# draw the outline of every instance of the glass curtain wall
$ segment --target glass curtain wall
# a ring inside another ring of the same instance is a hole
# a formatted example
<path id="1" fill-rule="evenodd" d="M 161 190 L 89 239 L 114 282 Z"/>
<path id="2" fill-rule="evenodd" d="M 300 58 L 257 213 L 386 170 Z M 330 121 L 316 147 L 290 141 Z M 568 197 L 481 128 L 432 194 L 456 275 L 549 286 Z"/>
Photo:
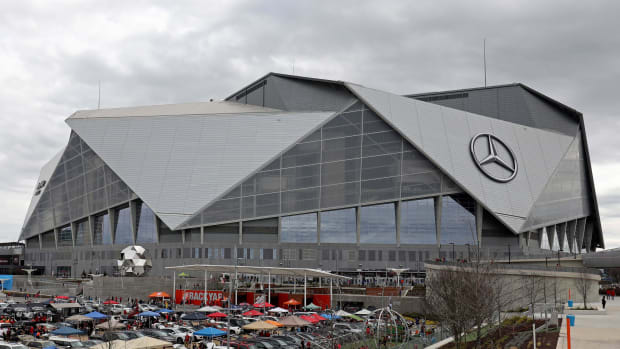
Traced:
<path id="1" fill-rule="evenodd" d="M 91 238 L 90 234 L 88 221 L 82 221 L 76 224 L 76 236 L 75 245 L 78 246 L 87 246 L 91 244 Z"/>
<path id="2" fill-rule="evenodd" d="M 153 212 L 146 204 L 142 203 L 137 203 L 136 208 L 136 218 L 138 229 L 137 228 L 136 243 L 156 243 L 157 241 L 156 221 L 155 216 Z"/>
<path id="3" fill-rule="evenodd" d="M 107 213 L 103 215 L 95 216 L 95 224 L 93 238 L 93 245 L 105 245 L 112 244 L 112 236 L 109 217 Z"/>
<path id="4" fill-rule="evenodd" d="M 116 224 L 114 237 L 115 237 L 114 244 L 133 244 L 133 235 L 131 226 L 130 211 L 129 207 L 127 207 L 116 210 Z"/>
<path id="5" fill-rule="evenodd" d="M 317 243 L 317 213 L 312 213 L 310 214 L 282 217 L 281 224 L 281 229 L 280 242 L 289 243 Z"/>
<path id="6" fill-rule="evenodd" d="M 321 212 L 320 227 L 320 239 L 321 243 L 348 243 L 353 244 L 357 242 L 356 213 L 356 208 L 351 208 L 347 209 Z"/>
<path id="7" fill-rule="evenodd" d="M 403 244 L 437 244 L 434 199 L 432 198 L 427 199 L 404 201 L 401 204 L 400 242 Z"/>
<path id="8" fill-rule="evenodd" d="M 381 201 L 438 194 L 442 192 L 442 181 L 447 183 L 443 186 L 446 191 L 456 191 L 453 184 L 442 175 L 439 170 L 371 110 L 359 102 L 326 123 L 323 127 L 309 135 L 242 183 L 228 192 L 224 197 L 201 212 L 202 219 L 190 219 L 191 225 L 208 224 L 265 216 L 285 214 L 321 209 L 337 208 Z"/>
<path id="9" fill-rule="evenodd" d="M 443 196 L 442 201 L 441 226 L 441 245 L 453 243 L 459 245 L 469 244 L 476 245 L 477 237 L 475 215 L 475 203 L 472 199 L 465 195 L 455 195 L 451 196 Z"/>
<path id="10" fill-rule="evenodd" d="M 396 244 L 396 218 L 395 205 L 391 203 L 387 204 L 370 206 L 365 206 L 361 208 L 360 219 L 360 243 L 377 244 Z"/>

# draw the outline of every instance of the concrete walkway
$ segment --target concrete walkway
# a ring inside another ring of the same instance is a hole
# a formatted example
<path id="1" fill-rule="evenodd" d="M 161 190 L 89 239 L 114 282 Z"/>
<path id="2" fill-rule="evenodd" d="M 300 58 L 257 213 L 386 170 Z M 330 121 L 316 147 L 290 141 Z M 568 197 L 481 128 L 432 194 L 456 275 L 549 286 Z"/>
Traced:
<path id="1" fill-rule="evenodd" d="M 600 315 L 575 315 L 575 326 L 571 328 L 571 349 L 575 349 L 620 348 L 620 296 L 617 300 L 608 300 L 606 307 L 606 314 Z M 562 322 L 562 326 L 558 342 L 557 349 L 568 349 L 567 342 L 566 322 L 564 318 Z M 592 306 L 601 307 L 601 303 Z M 571 314 L 570 309 L 565 312 Z"/>

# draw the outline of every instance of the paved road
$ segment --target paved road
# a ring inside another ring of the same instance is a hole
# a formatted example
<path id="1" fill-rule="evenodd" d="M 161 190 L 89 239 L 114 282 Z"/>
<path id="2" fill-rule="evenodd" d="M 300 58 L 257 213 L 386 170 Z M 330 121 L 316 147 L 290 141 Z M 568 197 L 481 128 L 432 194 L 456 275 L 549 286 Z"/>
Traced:
<path id="1" fill-rule="evenodd" d="M 620 296 L 617 300 L 608 300 L 606 307 L 606 314 L 600 315 L 576 315 L 575 322 L 575 326 L 571 328 L 571 349 L 577 349 L 620 348 Z M 567 349 L 566 326 L 566 321 L 563 321 L 560 336 L 557 347 L 557 349 Z"/>

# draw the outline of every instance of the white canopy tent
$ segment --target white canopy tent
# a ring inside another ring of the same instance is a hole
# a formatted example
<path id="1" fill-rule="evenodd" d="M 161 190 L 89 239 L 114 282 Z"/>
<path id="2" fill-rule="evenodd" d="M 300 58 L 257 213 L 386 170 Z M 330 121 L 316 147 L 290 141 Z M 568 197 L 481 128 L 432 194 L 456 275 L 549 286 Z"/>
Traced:
<path id="1" fill-rule="evenodd" d="M 269 299 L 266 301 L 270 302 L 271 290 L 271 275 L 292 276 L 299 277 L 304 276 L 304 306 L 306 306 L 307 284 L 307 277 L 330 278 L 330 299 L 333 299 L 333 291 L 331 283 L 332 279 L 350 279 L 349 277 L 333 274 L 331 272 L 317 269 L 305 268 L 289 268 L 275 267 L 253 266 L 223 265 L 201 264 L 194 264 L 192 265 L 171 266 L 166 268 L 174 271 L 173 284 L 173 289 L 176 289 L 176 271 L 200 271 L 204 272 L 205 288 L 204 292 L 207 293 L 207 288 L 208 273 L 227 273 L 229 274 L 236 273 L 261 275 L 268 274 Z M 230 279 L 232 286 L 232 277 Z M 174 298 L 173 302 L 177 301 Z"/>

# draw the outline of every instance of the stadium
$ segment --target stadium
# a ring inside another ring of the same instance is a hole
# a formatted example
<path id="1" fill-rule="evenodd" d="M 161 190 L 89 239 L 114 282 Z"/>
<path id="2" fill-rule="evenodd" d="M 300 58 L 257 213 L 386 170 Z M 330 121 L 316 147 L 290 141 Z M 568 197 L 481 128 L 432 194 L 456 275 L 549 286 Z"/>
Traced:
<path id="1" fill-rule="evenodd" d="M 66 146 L 41 169 L 19 239 L 26 242 L 25 264 L 42 268 L 47 275 L 76 277 L 84 273 L 116 274 L 120 251 L 131 245 L 143 246 L 152 263 L 151 276 L 172 274 L 165 267 L 200 263 L 315 268 L 339 273 L 384 272 L 391 268 L 405 269 L 411 275 L 422 272 L 425 259 L 469 259 L 476 250 L 487 259 L 511 257 L 588 253 L 604 246 L 582 114 L 522 84 L 515 84 L 401 96 L 351 83 L 271 73 L 231 94 L 224 101 L 77 111 L 65 120 L 71 131 Z"/>

